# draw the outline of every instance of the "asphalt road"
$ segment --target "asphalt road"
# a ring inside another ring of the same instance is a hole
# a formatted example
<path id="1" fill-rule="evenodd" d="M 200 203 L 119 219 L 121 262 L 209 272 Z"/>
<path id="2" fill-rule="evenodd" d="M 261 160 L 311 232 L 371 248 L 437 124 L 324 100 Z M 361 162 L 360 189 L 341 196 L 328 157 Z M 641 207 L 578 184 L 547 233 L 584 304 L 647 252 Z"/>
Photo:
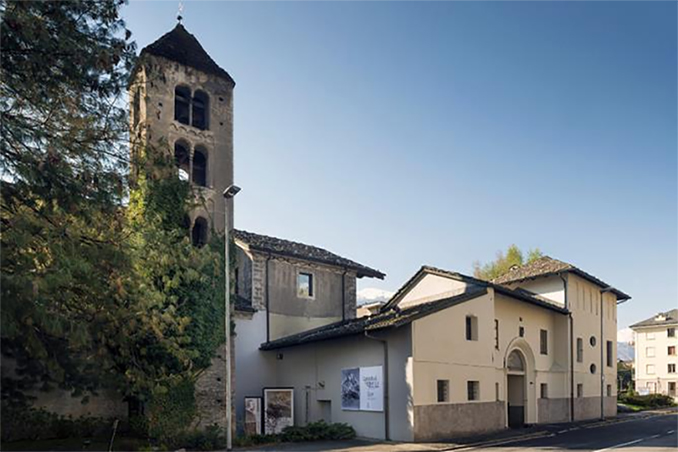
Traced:
<path id="1" fill-rule="evenodd" d="M 532 451 L 539 451 L 543 450 L 557 451 L 602 452 L 617 450 L 625 452 L 638 452 L 642 451 L 655 452 L 678 451 L 678 414 L 673 413 L 645 418 L 631 419 L 603 426 L 586 426 L 571 430 L 564 429 L 543 437 L 471 449 L 475 452 L 513 452 L 525 450 Z"/>
<path id="2" fill-rule="evenodd" d="M 550 426 L 537 436 L 530 439 L 522 439 L 516 438 L 491 444 L 472 447 L 457 448 L 447 447 L 443 444 L 383 443 L 370 443 L 357 440 L 349 441 L 281 444 L 254 448 L 258 451 L 315 452 L 327 451 L 338 452 L 493 452 L 542 451 L 554 452 L 563 451 L 590 452 L 670 452 L 678 452 L 678 413 L 674 412 L 669 414 L 655 415 L 648 417 L 631 417 L 611 423 L 572 426 L 568 425 Z"/>

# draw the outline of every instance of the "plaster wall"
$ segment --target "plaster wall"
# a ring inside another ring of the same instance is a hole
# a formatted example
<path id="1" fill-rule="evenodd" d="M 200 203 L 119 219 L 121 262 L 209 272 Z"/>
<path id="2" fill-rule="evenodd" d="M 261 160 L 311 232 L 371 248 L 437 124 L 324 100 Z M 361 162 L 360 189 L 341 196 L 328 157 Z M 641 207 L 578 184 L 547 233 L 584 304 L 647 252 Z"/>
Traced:
<path id="1" fill-rule="evenodd" d="M 600 397 L 606 397 L 608 384 L 613 398 L 617 396 L 616 367 L 617 362 L 616 355 L 617 313 L 616 296 L 611 293 L 603 293 L 601 301 L 600 287 L 584 279 L 572 274 L 567 275 L 569 309 L 572 313 L 573 329 L 574 385 L 574 392 L 576 398 L 578 384 L 582 385 L 583 394 L 581 398 L 590 399 L 595 397 L 598 401 L 597 409 L 589 405 L 590 402 L 575 402 L 575 420 L 601 417 Z M 583 346 L 583 358 L 581 363 L 577 361 L 577 338 L 581 338 Z M 607 341 L 611 343 L 612 349 L 610 366 L 607 365 Z M 603 379 L 601 389 L 601 371 Z M 603 331 L 601 335 L 601 319 Z M 616 415 L 616 404 L 614 409 Z"/>
<path id="2" fill-rule="evenodd" d="M 558 276 L 552 276 L 550 277 L 546 277 L 523 281 L 516 284 L 512 284 L 511 287 L 520 287 L 542 296 L 556 302 L 559 306 L 564 306 L 565 302 L 565 293 L 563 280 Z"/>
<path id="3" fill-rule="evenodd" d="M 384 348 L 381 342 L 360 335 L 356 335 L 268 352 L 276 354 L 277 358 L 275 362 L 276 374 L 275 385 L 282 387 L 293 387 L 295 391 L 295 424 L 300 425 L 321 419 L 351 424 L 356 430 L 358 436 L 377 439 L 385 439 L 385 412 L 352 411 L 341 409 L 341 370 L 345 368 L 375 366 L 384 366 Z M 402 327 L 380 337 L 388 340 L 389 361 L 388 365 L 390 440 L 412 441 L 411 374 L 410 327 Z"/>
<path id="4" fill-rule="evenodd" d="M 449 278 L 432 274 L 425 274 L 402 298 L 398 304 L 400 308 L 408 307 L 423 303 L 456 295 L 462 293 L 467 287 L 466 283 Z"/>

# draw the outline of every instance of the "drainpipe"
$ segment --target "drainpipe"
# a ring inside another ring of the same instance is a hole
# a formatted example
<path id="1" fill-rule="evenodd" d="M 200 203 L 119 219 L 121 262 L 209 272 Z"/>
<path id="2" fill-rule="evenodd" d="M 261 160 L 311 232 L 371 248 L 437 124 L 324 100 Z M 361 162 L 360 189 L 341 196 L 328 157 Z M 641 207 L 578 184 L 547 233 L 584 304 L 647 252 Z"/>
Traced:
<path id="1" fill-rule="evenodd" d="M 364 335 L 365 337 L 382 343 L 383 347 L 384 360 L 384 373 L 383 371 L 384 389 L 383 393 L 384 395 L 384 426 L 385 440 L 390 440 L 389 415 L 389 390 L 388 367 L 388 340 L 382 339 L 372 336 L 365 330 Z"/>
<path id="2" fill-rule="evenodd" d="M 568 309 L 569 336 L 570 372 L 570 422 L 574 422 L 574 349 L 573 342 L 574 338 L 573 329 L 573 319 L 568 298 L 568 292 L 567 279 L 566 275 L 560 274 L 559 276 L 563 282 L 565 307 Z"/>
<path id="3" fill-rule="evenodd" d="M 600 389 L 601 399 L 600 406 L 601 414 L 600 416 L 601 420 L 604 419 L 604 394 L 605 396 L 604 388 L 605 380 L 604 373 L 605 367 L 603 346 L 607 347 L 606 342 L 603 335 L 604 331 L 603 327 L 604 325 L 603 317 L 604 299 L 604 294 L 614 289 L 609 286 L 605 288 L 600 290 Z"/>
<path id="4" fill-rule="evenodd" d="M 342 321 L 346 320 L 345 298 L 345 277 L 348 271 L 345 267 L 342 276 Z"/>
<path id="5" fill-rule="evenodd" d="M 266 317 L 266 342 L 270 342 L 270 303 L 269 294 L 270 290 L 269 285 L 269 262 L 271 258 L 271 254 L 269 252 L 265 264 L 265 269 L 266 273 L 265 278 L 265 295 Z"/>

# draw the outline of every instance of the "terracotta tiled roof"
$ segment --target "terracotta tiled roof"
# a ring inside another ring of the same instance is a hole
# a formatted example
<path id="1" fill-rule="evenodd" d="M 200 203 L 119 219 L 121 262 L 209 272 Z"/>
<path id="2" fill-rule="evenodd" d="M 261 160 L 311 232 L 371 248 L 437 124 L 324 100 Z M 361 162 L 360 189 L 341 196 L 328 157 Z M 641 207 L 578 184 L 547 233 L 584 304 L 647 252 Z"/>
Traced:
<path id="1" fill-rule="evenodd" d="M 265 343 L 260 346 L 260 350 L 270 350 L 299 345 L 307 343 L 376 331 L 391 328 L 396 328 L 408 324 L 413 321 L 452 306 L 479 297 L 488 292 L 486 288 L 477 287 L 469 289 L 465 292 L 456 296 L 417 305 L 404 309 L 393 309 L 367 317 L 362 317 L 334 323 L 318 328 L 282 338 Z"/>
<path id="2" fill-rule="evenodd" d="M 142 50 L 141 54 L 147 53 L 165 58 L 196 69 L 208 74 L 216 75 L 225 79 L 235 86 L 235 82 L 228 73 L 215 62 L 204 49 L 196 38 L 185 29 L 183 25 L 179 23 L 176 27 Z"/>
<path id="3" fill-rule="evenodd" d="M 637 323 L 631 326 L 631 328 L 651 326 L 676 325 L 678 325 L 678 309 L 674 309 L 667 312 L 661 313 L 654 316 L 643 321 Z M 663 320 L 658 320 L 657 317 L 663 316 Z"/>
<path id="4" fill-rule="evenodd" d="M 234 229 L 233 234 L 234 238 L 245 243 L 252 249 L 263 252 L 292 257 L 345 268 L 355 270 L 358 277 L 368 276 L 383 279 L 386 275 L 377 270 L 358 263 L 349 259 L 337 255 L 322 248 L 288 240 L 263 235 L 241 230 Z"/>
<path id="5" fill-rule="evenodd" d="M 514 268 L 504 275 L 493 280 L 492 283 L 505 285 L 520 282 L 525 280 L 568 273 L 573 273 L 603 288 L 607 288 L 611 287 L 603 281 L 571 264 L 547 256 L 543 256 L 528 264 Z M 611 288 L 611 292 L 615 294 L 618 300 L 623 300 L 630 299 L 630 296 L 615 288 Z"/>

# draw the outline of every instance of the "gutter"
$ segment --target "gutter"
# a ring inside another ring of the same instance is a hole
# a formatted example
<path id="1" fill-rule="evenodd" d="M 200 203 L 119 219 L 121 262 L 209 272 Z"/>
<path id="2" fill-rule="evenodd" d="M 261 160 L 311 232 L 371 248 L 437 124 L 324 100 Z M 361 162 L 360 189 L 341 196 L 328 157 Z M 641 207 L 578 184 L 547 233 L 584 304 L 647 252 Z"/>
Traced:
<path id="1" fill-rule="evenodd" d="M 270 290 L 269 281 L 269 262 L 271 259 L 271 253 L 268 253 L 265 264 L 265 269 L 266 273 L 265 278 L 265 295 L 266 317 L 266 342 L 270 342 L 270 299 L 269 294 Z"/>
<path id="2" fill-rule="evenodd" d="M 384 371 L 383 375 L 384 379 L 384 432 L 386 441 L 390 440 L 390 430 L 389 419 L 390 415 L 389 404 L 389 386 L 388 371 L 389 367 L 388 354 L 388 341 L 385 339 L 381 339 L 371 335 L 366 331 L 364 331 L 364 337 L 382 343 L 384 356 Z"/>
<path id="3" fill-rule="evenodd" d="M 563 282 L 565 306 L 568 311 L 569 333 L 570 370 L 570 421 L 574 423 L 574 350 L 573 341 L 574 337 L 573 332 L 573 319 L 571 310 L 569 304 L 568 296 L 567 275 L 561 273 L 559 276 Z"/>

